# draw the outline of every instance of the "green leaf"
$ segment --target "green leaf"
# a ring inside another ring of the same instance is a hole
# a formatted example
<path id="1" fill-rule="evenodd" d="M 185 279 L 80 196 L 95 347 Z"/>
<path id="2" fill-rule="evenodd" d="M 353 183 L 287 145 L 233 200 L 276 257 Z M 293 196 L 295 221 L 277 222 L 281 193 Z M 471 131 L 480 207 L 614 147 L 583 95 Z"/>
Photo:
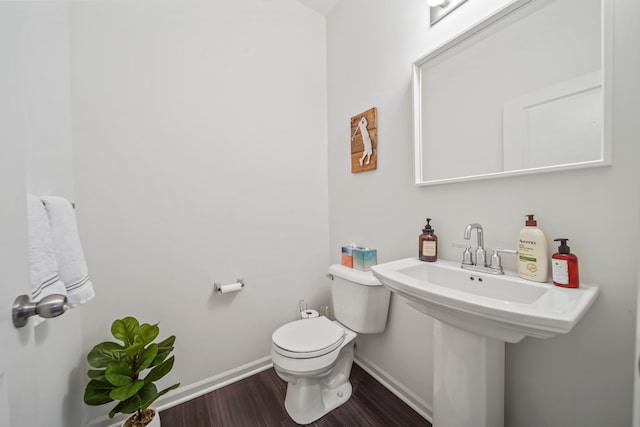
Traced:
<path id="1" fill-rule="evenodd" d="M 151 383 L 146 383 L 144 387 L 142 388 L 138 394 L 139 399 L 140 397 L 139 406 L 140 408 L 145 409 L 149 406 L 150 403 L 157 399 L 158 395 L 157 389 L 155 385 Z"/>
<path id="2" fill-rule="evenodd" d="M 125 349 L 124 350 L 124 351 L 130 359 L 132 359 L 138 355 L 142 350 L 144 348 L 143 344 L 138 342 L 133 344 Z"/>
<path id="3" fill-rule="evenodd" d="M 156 397 L 158 394 L 155 385 L 151 384 L 146 384 L 140 391 L 128 399 L 119 403 L 111 412 L 115 413 L 120 412 L 127 414 L 132 413 L 139 409 L 147 409 L 144 405 L 145 401 L 149 400 L 153 401 L 153 397 Z"/>
<path id="4" fill-rule="evenodd" d="M 84 395 L 84 402 L 89 405 L 95 406 L 96 405 L 101 405 L 110 402 L 114 400 L 110 397 L 110 393 L 113 389 L 113 386 L 107 382 L 96 380 L 98 379 L 92 379 L 87 385 Z"/>
<path id="5" fill-rule="evenodd" d="M 126 400 L 137 393 L 144 384 L 144 380 L 136 380 L 120 387 L 115 388 L 110 392 L 109 396 L 114 400 Z"/>
<path id="6" fill-rule="evenodd" d="M 126 386 L 134 381 L 133 374 L 130 365 L 123 361 L 118 362 L 111 362 L 107 367 L 105 371 L 105 377 L 107 381 L 117 387 Z"/>
<path id="7" fill-rule="evenodd" d="M 159 328 L 157 324 L 153 325 L 148 324 L 144 323 L 146 324 L 141 325 L 139 329 L 135 340 L 140 342 L 145 346 L 150 343 L 154 341 L 159 334 Z"/>
<path id="8" fill-rule="evenodd" d="M 120 360 L 120 352 L 123 348 L 121 345 L 114 342 L 103 342 L 93 347 L 93 348 L 89 353 L 87 357 L 88 363 L 95 368 L 105 368 L 109 362 Z"/>
<path id="9" fill-rule="evenodd" d="M 158 398 L 172 390 L 173 390 L 179 387 L 181 383 L 177 383 L 159 392 L 155 399 L 148 404 L 147 407 L 154 401 Z"/>
<path id="10" fill-rule="evenodd" d="M 125 412 L 121 409 L 124 405 L 126 401 L 122 401 L 124 402 L 120 402 L 109 412 L 108 416 L 111 418 L 113 418 L 117 413 L 121 413 L 128 414 L 132 413 L 136 410 L 129 412 Z"/>
<path id="11" fill-rule="evenodd" d="M 121 402 L 120 402 L 108 413 L 109 418 L 113 418 L 116 414 L 121 412 L 119 409 L 120 405 L 121 407 Z"/>
<path id="12" fill-rule="evenodd" d="M 104 376 L 105 372 L 104 368 L 99 370 L 88 370 L 87 374 L 90 379 L 97 379 L 102 381 L 106 381 Z"/>
<path id="13" fill-rule="evenodd" d="M 150 366 L 155 366 L 159 364 L 164 361 L 174 348 L 174 343 L 176 338 L 175 336 L 171 336 L 158 344 L 158 354 L 153 362 Z"/>
<path id="14" fill-rule="evenodd" d="M 160 348 L 169 348 L 173 349 L 174 344 L 176 339 L 175 335 L 172 335 L 164 340 L 158 344 Z"/>
<path id="15" fill-rule="evenodd" d="M 158 344 L 152 344 L 142 352 L 139 356 L 137 361 L 138 365 L 136 369 L 135 374 L 139 373 L 145 369 L 149 367 L 156 357 L 158 352 Z"/>
<path id="16" fill-rule="evenodd" d="M 176 388 L 181 384 L 177 383 L 165 389 L 158 393 L 156 387 L 152 384 L 147 384 L 141 391 L 138 395 L 139 395 L 142 401 L 140 407 L 140 408 L 145 409 L 149 407 L 153 402 L 163 395 L 172 390 Z M 146 392 L 147 386 L 154 386 L 148 390 L 153 390 L 153 392 Z M 142 391 L 145 390 L 145 392 Z"/>
<path id="17" fill-rule="evenodd" d="M 115 320 L 112 325 L 111 330 L 112 335 L 124 343 L 125 347 L 131 346 L 135 341 L 135 335 L 137 334 L 139 327 L 139 322 L 133 317 L 126 317 L 122 319 Z"/>
<path id="18" fill-rule="evenodd" d="M 175 358 L 173 355 L 172 357 L 168 359 L 161 364 L 153 368 L 147 375 L 144 379 L 145 383 L 149 383 L 154 382 L 160 379 L 170 372 L 173 366 Z"/>
<path id="19" fill-rule="evenodd" d="M 142 410 L 146 409 L 157 399 L 168 392 L 178 387 L 179 383 L 167 388 L 158 393 L 155 385 L 151 384 L 146 384 L 135 395 L 128 399 L 120 402 L 113 408 L 109 414 L 109 417 L 113 417 L 118 413 L 130 414 L 136 411 L 140 408 Z"/>

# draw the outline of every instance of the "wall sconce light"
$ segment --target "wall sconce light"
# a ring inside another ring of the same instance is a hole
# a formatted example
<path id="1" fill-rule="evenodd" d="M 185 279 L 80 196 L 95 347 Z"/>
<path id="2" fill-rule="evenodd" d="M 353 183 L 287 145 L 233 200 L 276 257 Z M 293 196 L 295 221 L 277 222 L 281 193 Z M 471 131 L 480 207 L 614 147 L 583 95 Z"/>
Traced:
<path id="1" fill-rule="evenodd" d="M 430 8 L 430 21 L 431 25 L 433 25 L 442 19 L 453 11 L 467 0 L 426 0 L 428 5 Z"/>
<path id="2" fill-rule="evenodd" d="M 427 0 L 427 4 L 431 7 L 445 7 L 449 4 L 449 0 Z"/>

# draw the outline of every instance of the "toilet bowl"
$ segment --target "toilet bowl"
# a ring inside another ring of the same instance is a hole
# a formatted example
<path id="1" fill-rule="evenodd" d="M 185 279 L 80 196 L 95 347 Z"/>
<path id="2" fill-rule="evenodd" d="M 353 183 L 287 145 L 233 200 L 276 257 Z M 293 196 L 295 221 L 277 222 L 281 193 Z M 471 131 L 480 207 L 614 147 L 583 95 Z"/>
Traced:
<path id="1" fill-rule="evenodd" d="M 307 424 L 316 420 L 348 400 L 352 392 L 349 377 L 353 360 L 356 333 L 333 321 L 322 316 L 315 318 L 298 320 L 284 325 L 274 332 L 271 355 L 276 373 L 288 383 L 285 401 L 285 407 L 291 418 L 298 424 Z"/>
<path id="2" fill-rule="evenodd" d="M 349 379 L 354 356 L 354 346 L 357 333 L 379 333 L 385 330 L 390 293 L 370 272 L 363 272 L 337 265 L 331 265 L 328 276 L 332 279 L 331 292 L 336 320 L 332 321 L 323 316 L 293 321 L 280 327 L 273 333 L 271 353 L 274 369 L 279 376 L 288 383 L 285 401 L 285 407 L 292 420 L 299 424 L 311 423 L 347 401 L 351 397 L 352 389 Z"/>

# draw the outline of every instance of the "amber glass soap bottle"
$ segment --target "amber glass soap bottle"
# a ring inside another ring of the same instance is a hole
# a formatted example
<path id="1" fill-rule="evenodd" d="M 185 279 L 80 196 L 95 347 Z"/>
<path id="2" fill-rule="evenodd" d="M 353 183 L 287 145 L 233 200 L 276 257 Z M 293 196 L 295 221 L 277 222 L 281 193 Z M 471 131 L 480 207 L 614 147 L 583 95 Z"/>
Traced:
<path id="1" fill-rule="evenodd" d="M 437 260 L 437 247 L 438 241 L 437 237 L 434 233 L 434 231 L 430 224 L 431 218 L 426 218 L 427 223 L 423 230 L 422 234 L 419 237 L 419 257 L 420 261 L 433 262 Z"/>

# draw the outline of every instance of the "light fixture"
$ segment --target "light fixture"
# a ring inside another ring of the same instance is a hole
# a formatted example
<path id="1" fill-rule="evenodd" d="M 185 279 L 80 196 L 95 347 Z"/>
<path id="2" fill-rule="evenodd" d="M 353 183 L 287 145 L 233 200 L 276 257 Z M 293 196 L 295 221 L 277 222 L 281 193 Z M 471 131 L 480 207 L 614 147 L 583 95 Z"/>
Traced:
<path id="1" fill-rule="evenodd" d="M 431 7 L 446 7 L 449 3 L 451 1 L 447 0 L 427 0 L 427 4 Z"/>
<path id="2" fill-rule="evenodd" d="M 430 8 L 430 21 L 431 25 L 433 25 L 446 16 L 466 1 L 467 0 L 425 0 Z"/>

